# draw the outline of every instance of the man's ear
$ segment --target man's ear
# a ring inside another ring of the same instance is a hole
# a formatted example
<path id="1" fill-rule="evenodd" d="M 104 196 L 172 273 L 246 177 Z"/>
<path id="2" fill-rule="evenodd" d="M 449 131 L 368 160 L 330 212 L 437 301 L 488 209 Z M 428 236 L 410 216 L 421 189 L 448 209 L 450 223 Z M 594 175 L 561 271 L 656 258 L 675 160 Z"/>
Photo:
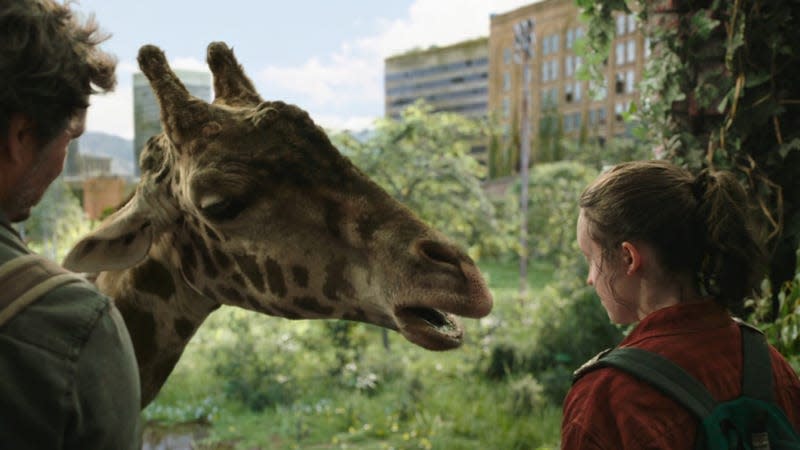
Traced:
<path id="1" fill-rule="evenodd" d="M 641 267 L 642 261 L 642 256 L 638 247 L 634 244 L 625 240 L 621 245 L 623 263 L 625 267 L 625 272 L 628 276 L 634 274 Z"/>
<path id="2" fill-rule="evenodd" d="M 3 144 L 3 153 L 2 157 L 6 159 L 6 163 L 13 166 L 26 165 L 29 160 L 35 155 L 38 141 L 35 134 L 35 125 L 32 119 L 25 115 L 20 113 L 13 113 L 9 119 L 7 132 Z"/>

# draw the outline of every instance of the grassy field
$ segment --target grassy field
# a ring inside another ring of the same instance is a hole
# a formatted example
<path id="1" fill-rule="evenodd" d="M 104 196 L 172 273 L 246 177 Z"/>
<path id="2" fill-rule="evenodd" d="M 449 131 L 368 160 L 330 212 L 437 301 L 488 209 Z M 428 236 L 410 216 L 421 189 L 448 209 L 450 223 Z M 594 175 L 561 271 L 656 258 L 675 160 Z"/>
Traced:
<path id="1" fill-rule="evenodd" d="M 531 407 L 521 409 L 510 393 L 510 382 L 491 382 L 479 373 L 500 317 L 514 316 L 513 305 L 519 301 L 516 265 L 486 262 L 482 266 L 495 297 L 495 310 L 488 318 L 466 322 L 467 339 L 461 350 L 439 353 L 429 352 L 412 345 L 395 333 L 389 333 L 389 351 L 382 344 L 382 330 L 360 324 L 356 335 L 363 344 L 355 359 L 336 375 L 316 369 L 324 361 L 330 361 L 336 348 L 324 341 L 323 322 L 310 321 L 293 322 L 230 309 L 219 311 L 202 327 L 157 400 L 144 412 L 151 443 L 165 436 L 194 434 L 195 448 L 214 449 L 441 449 L 453 450 L 557 448 L 561 406 L 534 399 Z M 278 386 L 261 386 L 238 400 L 230 397 L 231 388 L 240 380 L 229 372 L 220 376 L 219 358 L 241 365 L 243 372 L 278 366 L 281 373 L 265 372 L 264 376 L 279 379 Z M 531 297 L 550 280 L 551 268 L 532 267 L 529 284 Z M 256 331 L 254 337 L 265 341 L 230 344 L 232 328 L 244 326 Z M 267 395 L 280 400 L 253 409 L 255 395 Z M 279 365 L 270 358 L 285 358 Z"/>

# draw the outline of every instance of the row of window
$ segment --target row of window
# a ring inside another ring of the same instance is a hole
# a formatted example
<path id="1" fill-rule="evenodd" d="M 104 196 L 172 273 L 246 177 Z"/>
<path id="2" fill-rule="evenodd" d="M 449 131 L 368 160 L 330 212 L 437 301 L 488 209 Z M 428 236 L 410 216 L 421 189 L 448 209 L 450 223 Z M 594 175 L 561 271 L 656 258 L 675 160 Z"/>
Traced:
<path id="1" fill-rule="evenodd" d="M 488 80 L 488 73 L 485 72 L 481 73 L 475 73 L 462 76 L 424 82 L 420 82 L 408 85 L 394 87 L 387 89 L 387 95 L 392 96 L 414 95 L 418 93 L 418 91 L 426 89 L 439 88 L 447 86 L 458 85 L 483 80 Z"/>
<path id="2" fill-rule="evenodd" d="M 424 96 L 424 99 L 429 102 L 434 104 L 440 102 L 460 98 L 466 98 L 478 96 L 488 97 L 488 89 L 483 87 L 444 93 L 440 93 Z M 394 100 L 390 104 L 391 107 L 401 107 L 412 103 L 418 99 L 418 96 L 412 96 L 410 97 L 405 97 Z"/>
<path id="3" fill-rule="evenodd" d="M 564 98 L 563 100 L 565 104 L 578 103 L 582 101 L 584 92 L 582 81 L 575 81 L 564 84 Z M 618 73 L 616 83 L 615 92 L 619 94 L 633 93 L 635 86 L 635 74 L 632 70 L 622 73 Z M 559 104 L 559 88 L 549 88 L 547 89 L 542 89 L 540 95 L 540 110 L 544 111 L 557 108 Z M 590 87 L 594 96 L 593 100 L 597 101 L 604 100 L 607 96 L 607 88 L 604 86 L 597 86 L 592 84 Z M 503 102 L 503 116 L 507 118 L 510 113 L 510 101 L 509 97 L 504 97 Z M 629 105 L 631 102 L 623 102 L 618 105 Z M 531 98 L 529 93 L 528 103 L 531 104 Z M 603 121 L 605 116 L 603 112 Z"/>
<path id="4" fill-rule="evenodd" d="M 462 70 L 466 68 L 470 68 L 484 66 L 488 66 L 489 61 L 487 57 L 471 60 L 467 60 L 418 69 L 400 72 L 390 73 L 386 74 L 386 81 L 393 81 L 412 78 L 411 79 L 449 72 Z"/>
<path id="5" fill-rule="evenodd" d="M 560 34 L 550 34 L 545 36 L 541 39 L 542 45 L 541 53 L 545 56 L 550 54 L 557 53 L 560 49 Z M 580 27 L 567 29 L 566 36 L 566 49 L 573 49 L 575 42 L 584 35 L 584 30 Z M 504 64 L 510 64 L 512 60 L 513 54 L 511 48 L 506 48 L 504 51 Z"/>

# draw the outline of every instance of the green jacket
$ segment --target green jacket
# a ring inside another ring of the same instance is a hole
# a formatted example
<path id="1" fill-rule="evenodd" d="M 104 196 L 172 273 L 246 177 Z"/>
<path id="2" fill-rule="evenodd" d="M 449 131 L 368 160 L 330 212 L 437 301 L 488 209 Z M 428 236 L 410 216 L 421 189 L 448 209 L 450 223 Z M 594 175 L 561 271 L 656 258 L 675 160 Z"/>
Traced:
<path id="1" fill-rule="evenodd" d="M 141 449 L 140 415 L 140 386 L 137 366 L 131 341 L 119 312 L 108 298 L 99 293 L 93 285 L 87 282 L 68 284 L 57 288 L 44 295 L 0 327 L 0 448 L 20 450 L 81 449 Z M 21 254 L 31 253 L 12 229 L 7 219 L 0 212 L 0 265 Z"/>

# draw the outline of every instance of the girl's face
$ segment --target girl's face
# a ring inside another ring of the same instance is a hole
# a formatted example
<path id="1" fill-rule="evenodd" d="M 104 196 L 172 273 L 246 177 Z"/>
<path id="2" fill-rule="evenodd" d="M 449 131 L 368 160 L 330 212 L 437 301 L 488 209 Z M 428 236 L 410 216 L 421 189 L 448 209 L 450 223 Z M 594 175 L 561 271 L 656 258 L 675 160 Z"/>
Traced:
<path id="1" fill-rule="evenodd" d="M 589 272 L 586 282 L 594 287 L 611 321 L 620 324 L 628 324 L 638 321 L 636 300 L 631 296 L 624 295 L 626 289 L 620 289 L 619 277 L 623 277 L 625 268 L 622 259 L 611 254 L 604 262 L 601 248 L 597 242 L 591 239 L 588 228 L 588 222 L 581 210 L 577 224 L 577 237 L 578 243 L 589 265 Z"/>

